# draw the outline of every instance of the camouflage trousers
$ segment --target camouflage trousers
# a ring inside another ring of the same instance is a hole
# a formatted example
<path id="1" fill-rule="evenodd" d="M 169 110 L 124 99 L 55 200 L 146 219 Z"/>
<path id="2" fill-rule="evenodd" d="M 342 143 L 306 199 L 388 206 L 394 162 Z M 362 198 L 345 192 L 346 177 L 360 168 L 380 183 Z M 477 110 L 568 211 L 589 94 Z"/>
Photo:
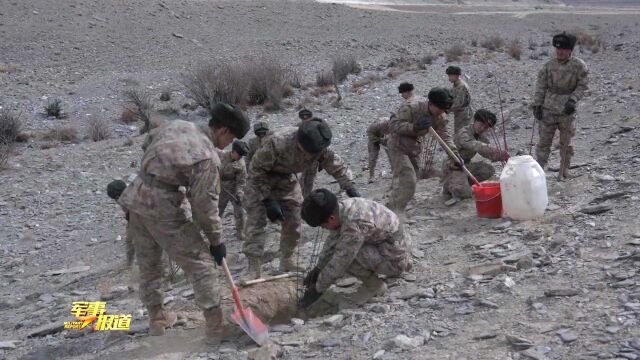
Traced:
<path id="1" fill-rule="evenodd" d="M 536 159 L 543 168 L 547 165 L 553 141 L 556 131 L 559 131 L 559 140 L 562 158 L 563 148 L 566 156 L 565 160 L 568 169 L 572 157 L 574 153 L 573 147 L 571 143 L 576 131 L 575 124 L 575 114 L 569 115 L 549 113 L 547 110 L 544 110 L 542 120 L 538 121 L 539 140 L 536 149 Z"/>
<path id="2" fill-rule="evenodd" d="M 371 178 L 375 176 L 375 170 L 377 163 L 381 146 L 384 146 L 385 151 L 390 158 L 389 151 L 384 141 L 377 137 L 373 137 L 369 134 L 368 145 L 368 155 L 369 177 Z"/>
<path id="3" fill-rule="evenodd" d="M 276 200 L 284 212 L 284 220 L 281 224 L 280 250 L 282 257 L 288 257 L 293 254 L 300 238 L 301 232 L 301 213 L 302 195 L 300 186 L 298 180 L 293 176 L 283 176 L 271 178 L 271 199 Z M 246 189 L 245 201 L 248 217 L 246 231 L 246 239 L 243 246 L 243 252 L 248 257 L 256 257 L 261 258 L 263 254 L 266 241 L 266 233 L 265 229 L 267 224 L 266 210 L 262 201 L 261 195 L 250 179 Z"/>
<path id="4" fill-rule="evenodd" d="M 314 161 L 314 165 L 302 173 L 299 179 L 303 197 L 307 197 L 313 189 L 315 180 L 319 171 L 319 163 Z"/>
<path id="5" fill-rule="evenodd" d="M 411 247 L 412 247 L 410 235 L 405 231 L 399 230 L 390 241 L 379 244 L 373 245 L 366 244 L 360 248 L 353 262 L 346 271 L 350 274 L 361 279 L 374 275 L 384 275 L 388 277 L 397 277 L 411 268 Z"/>
<path id="6" fill-rule="evenodd" d="M 389 200 L 386 206 L 400 216 L 405 210 L 407 205 L 414 195 L 417 183 L 417 175 L 419 171 L 418 160 L 416 156 L 411 156 L 393 147 L 389 147 L 389 154 L 393 175 L 391 187 L 391 192 Z"/>
<path id="7" fill-rule="evenodd" d="M 227 206 L 230 201 L 233 205 L 233 211 L 237 235 L 240 241 L 244 241 L 245 237 L 245 232 L 246 220 L 247 216 L 245 211 L 241 203 L 239 203 L 237 199 L 231 195 L 235 193 L 234 189 L 225 189 L 224 186 L 221 192 L 218 203 L 219 215 L 221 217 L 223 216 Z"/>
<path id="8" fill-rule="evenodd" d="M 446 161 L 443 167 L 443 194 L 461 199 L 472 198 L 471 180 L 463 170 L 459 169 L 451 169 L 449 161 Z M 485 181 L 491 178 L 495 173 L 495 168 L 490 164 L 480 161 L 476 162 L 471 162 L 465 165 L 470 172 L 474 175 L 479 182 Z"/>
<path id="9" fill-rule="evenodd" d="M 218 279 L 215 273 L 213 260 L 209 252 L 208 247 L 196 225 L 185 218 L 162 220 L 144 217 L 134 212 L 130 212 L 129 232 L 134 242 L 136 258 L 140 273 L 140 284 L 139 288 L 141 301 L 147 308 L 163 304 L 162 276 L 163 272 L 162 255 L 163 249 L 169 256 L 184 272 L 187 278 L 193 287 L 196 304 L 203 310 L 209 310 L 220 306 L 220 299 Z"/>
<path id="10" fill-rule="evenodd" d="M 467 107 L 459 111 L 454 112 L 454 134 L 455 134 L 461 129 L 470 123 L 473 116 L 472 111 L 470 107 Z"/>

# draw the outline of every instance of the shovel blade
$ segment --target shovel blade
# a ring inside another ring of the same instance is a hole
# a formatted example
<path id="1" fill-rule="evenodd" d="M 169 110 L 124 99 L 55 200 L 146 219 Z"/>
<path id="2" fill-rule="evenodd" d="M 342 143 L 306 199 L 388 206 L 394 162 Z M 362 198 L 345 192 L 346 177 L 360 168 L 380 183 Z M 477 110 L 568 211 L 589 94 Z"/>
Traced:
<path id="1" fill-rule="evenodd" d="M 261 346 L 267 342 L 269 336 L 268 333 L 268 329 L 260 319 L 254 314 L 250 308 L 244 308 L 240 309 L 236 308 L 235 312 L 231 316 L 232 320 L 238 324 L 247 335 L 259 345 Z"/>

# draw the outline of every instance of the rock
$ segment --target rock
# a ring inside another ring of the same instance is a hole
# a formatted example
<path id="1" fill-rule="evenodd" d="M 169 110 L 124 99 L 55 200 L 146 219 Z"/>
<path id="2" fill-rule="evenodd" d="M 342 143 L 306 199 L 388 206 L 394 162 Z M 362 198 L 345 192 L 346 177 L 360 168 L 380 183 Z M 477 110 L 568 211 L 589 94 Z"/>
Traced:
<path id="1" fill-rule="evenodd" d="M 377 313 L 386 313 L 390 308 L 390 306 L 386 304 L 374 304 L 368 309 L 372 312 Z"/>
<path id="2" fill-rule="evenodd" d="M 579 294 L 579 292 L 577 289 L 567 288 L 560 288 L 556 289 L 552 289 L 546 290 L 544 292 L 545 296 L 550 297 L 568 297 L 575 296 Z"/>
<path id="3" fill-rule="evenodd" d="M 53 270 L 45 272 L 44 275 L 51 276 L 55 276 L 65 274 L 78 273 L 88 271 L 90 268 L 90 266 L 78 266 L 76 267 L 75 267 L 64 269 Z"/>
<path id="4" fill-rule="evenodd" d="M 414 337 L 412 338 L 402 334 L 396 336 L 393 340 L 393 344 L 397 347 L 402 349 L 407 350 L 413 349 L 424 344 L 424 337 L 420 336 Z"/>
<path id="5" fill-rule="evenodd" d="M 397 297 L 403 300 L 408 300 L 421 295 L 421 294 L 425 291 L 421 289 L 416 287 L 411 287 L 399 293 Z"/>
<path id="6" fill-rule="evenodd" d="M 485 332 L 473 337 L 474 340 L 484 340 L 496 338 L 498 335 L 496 332 L 492 331 L 487 331 L 489 332 Z"/>
<path id="7" fill-rule="evenodd" d="M 0 350 L 11 350 L 16 348 L 16 344 L 14 344 L 20 341 L 16 340 L 6 340 L 4 341 L 0 341 Z"/>
<path id="8" fill-rule="evenodd" d="M 324 348 L 336 347 L 340 346 L 340 342 L 341 343 L 339 339 L 329 338 L 327 339 L 326 339 L 321 342 L 321 346 Z"/>
<path id="9" fill-rule="evenodd" d="M 454 312 L 459 315 L 466 315 L 471 314 L 475 312 L 473 305 L 470 303 L 464 303 L 455 307 Z"/>
<path id="10" fill-rule="evenodd" d="M 181 292 L 181 296 L 183 296 L 185 298 L 190 299 L 194 297 L 194 293 L 193 289 L 186 289 Z"/>
<path id="11" fill-rule="evenodd" d="M 483 275 L 492 276 L 517 270 L 518 269 L 514 266 L 507 265 L 500 262 L 501 263 L 495 263 L 485 264 L 474 266 L 468 269 L 469 275 Z"/>
<path id="12" fill-rule="evenodd" d="M 531 348 L 535 344 L 529 340 L 525 339 L 525 338 L 514 335 L 505 335 L 505 337 L 508 343 L 515 349 L 520 351 L 521 350 L 525 350 Z"/>
<path id="13" fill-rule="evenodd" d="M 292 317 L 291 322 L 294 326 L 300 326 L 305 324 L 305 321 L 301 319 L 297 318 L 293 318 Z"/>
<path id="14" fill-rule="evenodd" d="M 267 343 L 259 347 L 248 350 L 247 360 L 273 360 L 277 359 L 281 357 L 283 353 L 282 347 L 269 340 Z M 235 357 L 240 359 L 240 356 Z"/>
<path id="15" fill-rule="evenodd" d="M 530 255 L 525 255 L 518 260 L 516 264 L 516 268 L 519 270 L 527 270 L 532 268 L 534 263 L 533 261 L 533 257 Z"/>
<path id="16" fill-rule="evenodd" d="M 279 325 L 275 325 L 271 327 L 270 326 L 270 331 L 282 333 L 287 334 L 293 332 L 293 327 L 289 325 L 281 324 Z"/>
<path id="17" fill-rule="evenodd" d="M 384 349 L 377 351 L 373 356 L 373 358 L 374 360 L 382 358 L 382 357 L 385 353 L 386 351 Z"/>
<path id="18" fill-rule="evenodd" d="M 417 249 L 413 249 L 411 252 L 413 256 L 413 257 L 418 258 L 423 258 L 425 255 L 424 251 L 419 250 Z"/>
<path id="19" fill-rule="evenodd" d="M 446 201 L 445 202 L 444 204 L 449 207 L 455 205 L 459 200 L 456 198 L 454 197 Z"/>
<path id="20" fill-rule="evenodd" d="M 43 301 L 45 304 L 49 304 L 53 302 L 54 302 L 55 299 L 53 295 L 48 293 L 46 293 L 41 295 L 40 294 L 39 300 Z"/>
<path id="21" fill-rule="evenodd" d="M 578 339 L 578 335 L 573 331 L 569 329 L 562 329 L 556 332 L 556 333 L 564 343 L 569 343 L 574 341 Z"/>
<path id="22" fill-rule="evenodd" d="M 149 329 L 149 327 L 148 322 L 145 321 L 143 322 L 132 323 L 128 332 L 129 335 L 142 334 L 148 333 Z"/>
<path id="23" fill-rule="evenodd" d="M 612 175 L 606 174 L 598 174 L 593 177 L 596 179 L 596 180 L 604 182 L 609 182 L 617 180 Z"/>
<path id="24" fill-rule="evenodd" d="M 344 318 L 344 315 L 340 314 L 336 314 L 336 315 L 329 316 L 329 317 L 323 320 L 323 324 L 333 327 L 335 327 L 341 324 Z"/>
<path id="25" fill-rule="evenodd" d="M 339 280 L 336 282 L 336 286 L 344 288 L 353 286 L 354 285 L 359 281 L 354 277 L 346 277 L 348 278 L 343 278 Z"/>
<path id="26" fill-rule="evenodd" d="M 126 286 L 116 286 L 112 288 L 107 292 L 101 295 L 101 300 L 111 300 L 122 297 L 128 293 L 129 293 L 130 289 Z"/>
<path id="27" fill-rule="evenodd" d="M 181 38 L 180 39 L 184 38 L 184 34 L 183 36 L 182 34 L 173 32 L 172 35 L 177 38 Z"/>
<path id="28" fill-rule="evenodd" d="M 60 322 L 54 322 L 40 327 L 36 329 L 31 331 L 28 335 L 29 338 L 36 337 L 42 337 L 48 335 L 55 334 L 62 331 L 64 328 L 64 324 L 61 320 Z"/>
<path id="29" fill-rule="evenodd" d="M 585 214 L 594 215 L 601 214 L 609 211 L 612 210 L 612 206 L 608 204 L 599 204 L 597 205 L 590 205 L 582 207 L 579 211 Z"/>
<path id="30" fill-rule="evenodd" d="M 416 275 L 412 274 L 404 274 L 403 277 L 404 280 L 408 282 L 415 282 L 417 279 Z"/>
<path id="31" fill-rule="evenodd" d="M 513 225 L 511 221 L 504 221 L 506 222 L 502 222 L 493 226 L 493 229 L 498 230 L 505 230 Z"/>
<path id="32" fill-rule="evenodd" d="M 548 359 L 548 358 L 531 347 L 530 349 L 525 350 L 520 352 L 520 355 L 524 356 L 525 358 L 537 360 L 544 360 Z"/>

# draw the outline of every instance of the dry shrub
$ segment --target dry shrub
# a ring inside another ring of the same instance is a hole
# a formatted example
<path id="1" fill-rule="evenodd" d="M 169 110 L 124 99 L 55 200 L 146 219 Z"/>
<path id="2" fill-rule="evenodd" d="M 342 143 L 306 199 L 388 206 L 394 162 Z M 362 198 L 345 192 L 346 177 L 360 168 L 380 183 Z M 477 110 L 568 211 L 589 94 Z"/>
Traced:
<path id="1" fill-rule="evenodd" d="M 136 122 L 140 120 L 136 112 L 137 111 L 135 111 L 128 107 L 125 107 L 120 117 L 120 122 L 124 123 L 125 124 L 131 124 Z"/>
<path id="2" fill-rule="evenodd" d="M 66 116 L 63 111 L 62 106 L 62 102 L 58 99 L 52 100 L 54 101 L 49 100 L 45 106 L 44 110 L 46 115 L 52 117 L 59 118 L 63 118 Z"/>
<path id="3" fill-rule="evenodd" d="M 427 54 L 423 56 L 422 56 L 420 60 L 420 64 L 423 65 L 431 65 L 436 58 L 438 56 L 431 54 Z"/>
<path id="4" fill-rule="evenodd" d="M 368 74 L 364 77 L 365 78 L 359 79 L 353 82 L 352 87 L 353 90 L 358 90 L 358 89 L 363 87 L 374 83 L 381 80 L 382 79 L 379 75 L 375 74 Z"/>
<path id="5" fill-rule="evenodd" d="M 15 147 L 14 143 L 10 143 L 6 144 L 4 143 L 0 143 L 0 170 L 2 170 L 6 168 L 9 160 L 13 154 Z"/>
<path id="6" fill-rule="evenodd" d="M 134 118 L 137 120 L 128 122 L 143 121 L 144 125 L 140 130 L 140 134 L 143 134 L 149 131 L 151 126 L 151 113 L 153 109 L 151 102 L 148 95 L 140 89 L 130 89 L 125 92 L 125 100 L 128 104 L 128 107 L 124 109 L 123 115 L 129 109 L 133 115 L 129 114 L 126 115 L 131 117 L 126 120 L 128 121 Z"/>
<path id="7" fill-rule="evenodd" d="M 199 105 L 210 111 L 216 103 L 222 102 L 244 106 L 247 96 L 248 84 L 248 80 L 239 64 L 220 64 L 206 66 L 189 73 L 183 76 L 182 82 L 187 91 L 187 95 Z"/>
<path id="8" fill-rule="evenodd" d="M 581 46 L 589 47 L 595 44 L 596 43 L 596 39 L 591 35 L 585 31 L 581 29 L 576 29 L 572 32 L 576 37 L 578 46 L 579 45 L 583 45 Z"/>
<path id="9" fill-rule="evenodd" d="M 507 49 L 507 53 L 513 58 L 517 60 L 521 60 L 522 51 L 522 47 L 519 40 L 516 39 L 512 41 Z"/>
<path id="10" fill-rule="evenodd" d="M 307 96 L 305 96 L 295 107 L 297 111 L 298 111 L 305 108 L 308 109 L 313 108 L 319 105 L 321 105 L 321 102 L 311 97 Z"/>
<path id="11" fill-rule="evenodd" d="M 42 139 L 47 141 L 51 141 L 70 142 L 77 141 L 78 137 L 78 133 L 77 129 L 71 126 L 66 126 L 58 125 L 46 133 L 42 135 Z"/>
<path id="12" fill-rule="evenodd" d="M 100 141 L 107 139 L 111 136 L 111 130 L 109 125 L 107 121 L 102 118 L 98 117 L 89 118 L 87 132 L 89 137 L 95 142 Z"/>
<path id="13" fill-rule="evenodd" d="M 16 142 L 21 133 L 22 126 L 22 122 L 19 116 L 5 109 L 6 110 L 0 110 L 0 144 L 11 144 Z"/>
<path id="14" fill-rule="evenodd" d="M 263 105 L 268 102 L 267 106 L 271 111 L 280 109 L 282 99 L 288 94 L 292 94 L 292 90 L 290 90 L 289 77 L 290 69 L 278 61 L 267 58 L 259 58 L 246 63 L 245 73 L 249 82 L 247 96 L 248 105 Z"/>
<path id="15" fill-rule="evenodd" d="M 333 60 L 332 69 L 335 79 L 338 83 L 344 82 L 349 74 L 358 74 L 361 72 L 361 68 L 356 59 L 353 55 L 337 55 Z"/>
<path id="16" fill-rule="evenodd" d="M 333 73 L 330 71 L 321 71 L 316 74 L 316 86 L 321 87 L 333 86 L 334 82 L 335 82 Z"/>
<path id="17" fill-rule="evenodd" d="M 310 94 L 313 96 L 317 97 L 323 95 L 335 92 L 335 90 L 334 86 L 325 86 L 321 87 L 318 87 L 313 89 Z"/>
<path id="18" fill-rule="evenodd" d="M 388 71 L 387 76 L 390 79 L 395 79 L 400 75 L 407 71 L 406 70 L 402 68 L 393 68 Z"/>
<path id="19" fill-rule="evenodd" d="M 460 44 L 456 44 L 449 48 L 448 48 L 444 51 L 446 58 L 447 62 L 457 61 L 464 55 L 465 51 L 464 45 Z"/>
<path id="20" fill-rule="evenodd" d="M 14 64 L 1 64 L 0 67 L 0 73 L 10 73 L 8 74 L 16 73 L 17 71 L 17 66 Z"/>
<path id="21" fill-rule="evenodd" d="M 500 49 L 504 46 L 504 42 L 503 38 L 498 35 L 494 35 L 484 39 L 481 43 L 482 47 L 491 51 L 496 51 Z"/>

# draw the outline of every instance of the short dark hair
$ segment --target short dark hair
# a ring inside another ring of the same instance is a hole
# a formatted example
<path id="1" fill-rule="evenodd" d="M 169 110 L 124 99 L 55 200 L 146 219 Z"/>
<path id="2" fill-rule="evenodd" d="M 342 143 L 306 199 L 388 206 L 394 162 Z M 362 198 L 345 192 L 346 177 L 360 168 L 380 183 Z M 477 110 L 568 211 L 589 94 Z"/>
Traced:
<path id="1" fill-rule="evenodd" d="M 461 74 L 461 68 L 457 66 L 452 66 L 454 65 L 450 66 L 446 69 L 446 74 L 449 75 L 456 75 L 460 76 Z"/>
<path id="2" fill-rule="evenodd" d="M 406 82 L 402 82 L 398 87 L 398 89 L 399 93 L 403 93 L 413 91 L 414 89 L 414 85 L 410 83 Z"/>
<path id="3" fill-rule="evenodd" d="M 331 215 L 338 213 L 338 203 L 336 195 L 327 189 L 321 188 L 313 191 L 303 200 L 301 211 L 301 217 L 310 227 L 316 227 L 326 222 Z"/>
<path id="4" fill-rule="evenodd" d="M 483 122 L 491 127 L 494 127 L 497 121 L 497 119 L 496 115 L 492 112 L 488 110 L 484 109 L 479 109 L 475 112 L 474 116 L 474 120 Z"/>

